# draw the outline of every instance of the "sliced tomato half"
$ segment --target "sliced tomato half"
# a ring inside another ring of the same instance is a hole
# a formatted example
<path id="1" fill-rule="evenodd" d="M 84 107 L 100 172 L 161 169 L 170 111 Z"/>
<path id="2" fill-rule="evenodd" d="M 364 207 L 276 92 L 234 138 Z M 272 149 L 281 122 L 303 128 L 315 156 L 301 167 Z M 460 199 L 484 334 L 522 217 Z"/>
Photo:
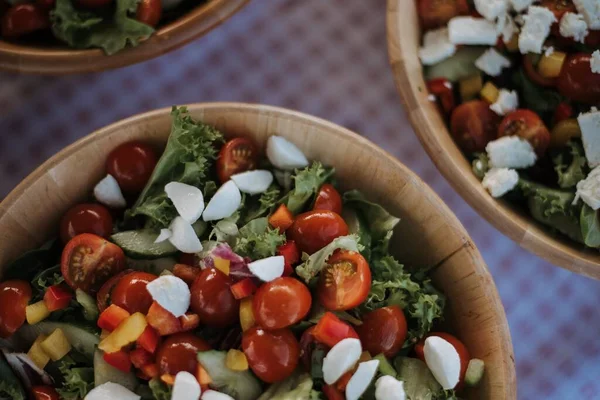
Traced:
<path id="1" fill-rule="evenodd" d="M 319 282 L 317 293 L 318 298 L 321 304 L 329 310 L 341 311 L 350 309 L 355 307 L 362 303 L 368 295 L 371 285 L 371 274 L 369 266 L 366 260 L 360 253 L 356 252 L 343 250 L 335 253 L 328 259 L 326 268 L 322 271 Z"/>

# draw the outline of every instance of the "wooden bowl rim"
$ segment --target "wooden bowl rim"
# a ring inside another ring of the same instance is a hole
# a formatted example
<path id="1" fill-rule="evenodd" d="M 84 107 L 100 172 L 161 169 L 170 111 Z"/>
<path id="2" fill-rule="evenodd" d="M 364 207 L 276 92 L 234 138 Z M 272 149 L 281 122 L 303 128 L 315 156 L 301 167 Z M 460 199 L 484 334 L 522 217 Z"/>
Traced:
<path id="1" fill-rule="evenodd" d="M 452 139 L 447 128 L 439 130 L 440 120 L 445 128 L 446 126 L 434 105 L 427 106 L 426 92 L 424 79 L 416 51 L 411 51 L 408 41 L 400 39 L 410 30 L 415 28 L 409 22 L 417 21 L 416 14 L 411 18 L 404 15 L 403 24 L 399 24 L 399 8 L 404 0 L 388 0 L 386 21 L 387 29 L 388 53 L 396 86 L 415 132 L 426 151 L 438 169 L 461 197 L 493 226 L 522 247 L 549 262 L 573 272 L 600 280 L 600 251 L 586 248 L 562 236 L 552 234 L 529 216 L 522 213 L 505 201 L 497 201 L 489 195 L 472 172 L 470 164 Z M 420 72 L 418 75 L 410 75 L 418 64 Z"/>
<path id="2" fill-rule="evenodd" d="M 41 47 L 31 46 L 0 40 L 0 69 L 13 72 L 58 75 L 77 73 L 94 72 L 121 67 L 154 58 L 180 47 L 201 36 L 221 24 L 247 4 L 250 0 L 211 0 L 191 10 L 179 18 L 160 28 L 149 38 L 135 47 L 125 49 L 115 54 L 108 56 L 100 49 L 70 49 L 66 47 Z"/>

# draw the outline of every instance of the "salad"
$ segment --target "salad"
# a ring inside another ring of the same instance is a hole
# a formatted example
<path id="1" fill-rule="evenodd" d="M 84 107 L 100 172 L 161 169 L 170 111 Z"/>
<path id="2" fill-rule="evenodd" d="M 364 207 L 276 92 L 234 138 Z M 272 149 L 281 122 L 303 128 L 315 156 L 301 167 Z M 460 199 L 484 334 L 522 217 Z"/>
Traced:
<path id="1" fill-rule="evenodd" d="M 600 206 L 600 168 L 600 84 L 600 3 L 596 0 L 545 0 L 538 2 L 527 0 L 447 0 L 443 2 L 420 0 L 418 10 L 424 31 L 423 44 L 419 52 L 430 93 L 437 102 L 455 141 L 472 163 L 473 171 L 493 197 L 505 199 L 523 210 L 546 227 L 590 248 L 600 248 L 600 224 L 597 213 Z"/>
<path id="2" fill-rule="evenodd" d="M 136 46 L 152 35 L 156 27 L 174 19 L 198 5 L 199 1 L 183 0 L 0 0 L 0 38 L 12 41 L 18 40 L 24 43 L 42 44 L 50 46 L 58 41 L 76 49 L 100 48 L 108 55 L 113 54 L 129 46 Z"/>
<path id="3" fill-rule="evenodd" d="M 341 194 L 335 187 L 335 170 L 316 161 L 310 162 L 294 144 L 280 136 L 269 137 L 263 158 L 256 143 L 246 136 L 226 140 L 216 128 L 191 119 L 185 108 L 173 108 L 170 137 L 160 159 L 148 144 L 130 141 L 115 148 L 106 159 L 106 175 L 95 187 L 90 201 L 72 206 L 61 219 L 56 238 L 40 248 L 26 253 L 5 268 L 0 290 L 0 398 L 48 400 L 60 399 L 253 400 L 454 399 L 464 386 L 476 386 L 484 373 L 483 360 L 471 359 L 466 346 L 452 334 L 433 330 L 444 313 L 445 297 L 433 287 L 424 270 L 407 269 L 389 253 L 388 245 L 398 219 L 354 189 Z"/>

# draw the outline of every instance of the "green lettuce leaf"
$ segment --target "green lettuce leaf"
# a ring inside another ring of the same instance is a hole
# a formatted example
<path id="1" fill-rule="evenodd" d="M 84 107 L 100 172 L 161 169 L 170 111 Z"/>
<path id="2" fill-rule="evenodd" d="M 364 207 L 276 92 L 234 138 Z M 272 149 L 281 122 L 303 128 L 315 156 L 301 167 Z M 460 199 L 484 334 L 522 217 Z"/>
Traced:
<path id="1" fill-rule="evenodd" d="M 251 221 L 240 229 L 233 248 L 234 252 L 244 257 L 248 257 L 253 260 L 263 259 L 275 255 L 279 246 L 285 243 L 286 239 L 285 235 L 279 232 L 279 230 L 269 227 L 267 218 L 263 217 Z"/>
<path id="2" fill-rule="evenodd" d="M 564 189 L 575 187 L 578 182 L 584 179 L 587 175 L 588 170 L 587 165 L 587 160 L 584 153 L 583 147 L 578 142 L 570 141 L 567 145 L 567 149 L 554 157 L 553 161 L 555 165 L 555 171 L 557 172 L 559 180 L 558 181 L 559 186 Z"/>
<path id="3" fill-rule="evenodd" d="M 60 260 L 63 246 L 60 240 L 54 238 L 39 248 L 24 253 L 5 267 L 3 277 L 4 280 L 15 279 L 19 279 L 32 282 L 36 281 L 36 276 L 42 271 L 46 270 L 60 263 Z"/>
<path id="4" fill-rule="evenodd" d="M 293 177 L 294 183 L 294 187 L 287 195 L 286 204 L 290 211 L 294 214 L 301 212 L 307 204 L 316 194 L 322 185 L 327 182 L 335 172 L 333 168 L 326 168 L 319 162 L 314 162 L 310 165 L 302 170 L 296 171 L 296 173 Z"/>
<path id="5" fill-rule="evenodd" d="M 176 209 L 165 193 L 164 186 L 168 183 L 174 181 L 202 188 L 211 190 L 214 185 L 207 182 L 209 171 L 217 156 L 217 144 L 223 141 L 223 135 L 213 127 L 194 120 L 189 116 L 185 107 L 174 107 L 172 111 L 172 122 L 171 133 L 165 150 L 157 164 L 149 181 L 133 207 L 126 212 L 126 218 L 132 218 L 136 216 L 147 216 L 149 228 L 166 228 L 177 215 Z"/>
<path id="6" fill-rule="evenodd" d="M 393 363 L 398 374 L 397 379 L 404 382 L 404 389 L 408 399 L 413 400 L 436 400 L 444 391 L 424 362 L 415 358 L 397 357 Z"/>
<path id="7" fill-rule="evenodd" d="M 209 236 L 209 240 L 215 240 L 219 242 L 226 242 L 230 245 L 234 243 L 239 231 L 238 229 L 237 222 L 239 219 L 239 212 L 235 212 L 232 216 L 223 219 L 214 224 L 213 229 Z"/>
<path id="8" fill-rule="evenodd" d="M 272 384 L 257 400 L 265 400 L 269 399 L 274 400 L 311 400 L 311 394 L 313 390 L 313 381 L 308 373 L 295 372 L 291 376 L 284 380 L 284 381 Z"/>
<path id="9" fill-rule="evenodd" d="M 296 274 L 300 277 L 307 283 L 317 276 L 322 269 L 327 265 L 327 261 L 329 258 L 336 250 L 341 249 L 359 252 L 362 248 L 359 243 L 359 237 L 356 235 L 349 235 L 336 238 L 328 245 L 311 255 L 310 256 L 305 253 L 302 255 L 303 263 L 296 267 Z"/>
<path id="10" fill-rule="evenodd" d="M 600 222 L 597 211 L 595 211 L 590 207 L 586 204 L 583 204 L 581 211 L 580 217 L 581 231 L 584 244 L 587 246 L 595 248 L 600 247 Z"/>
<path id="11" fill-rule="evenodd" d="M 74 48 L 93 48 L 97 47 L 103 49 L 106 54 L 111 55 L 128 46 L 136 46 L 143 40 L 147 39 L 154 31 L 152 27 L 138 21 L 134 18 L 138 5 L 139 0 L 116 0 L 116 5 L 114 13 L 111 17 L 103 18 L 97 14 L 75 8 L 72 0 L 57 0 L 55 8 L 50 13 L 54 35 Z"/>
<path id="12" fill-rule="evenodd" d="M 154 378 L 149 381 L 149 387 L 155 400 L 170 400 L 172 395 L 172 391 L 171 387 L 165 384 L 158 378 Z"/>
<path id="13" fill-rule="evenodd" d="M 26 400 L 26 394 L 22 384 L 15 374 L 10 366 L 6 361 L 3 356 L 0 356 L 0 399 L 22 400 Z"/>
<path id="14" fill-rule="evenodd" d="M 251 196 L 248 200 L 248 205 L 247 203 L 248 210 L 243 220 L 247 223 L 255 219 L 268 215 L 279 203 L 281 196 L 281 190 L 277 184 L 272 184 L 268 189 L 259 196 Z"/>
<path id="15" fill-rule="evenodd" d="M 556 90 L 544 88 L 533 83 L 526 75 L 523 68 L 520 68 L 513 76 L 513 82 L 519 89 L 520 97 L 523 101 L 521 107 L 529 109 L 535 112 L 544 119 L 551 116 L 560 103 L 565 100 Z"/>
<path id="16" fill-rule="evenodd" d="M 61 399 L 68 400 L 74 400 L 83 399 L 94 387 L 94 372 L 93 367 L 89 366 L 81 367 L 71 356 L 67 355 L 58 362 L 58 368 L 61 374 L 62 374 L 63 382 L 61 387 L 57 388 L 57 391 L 61 397 Z"/>

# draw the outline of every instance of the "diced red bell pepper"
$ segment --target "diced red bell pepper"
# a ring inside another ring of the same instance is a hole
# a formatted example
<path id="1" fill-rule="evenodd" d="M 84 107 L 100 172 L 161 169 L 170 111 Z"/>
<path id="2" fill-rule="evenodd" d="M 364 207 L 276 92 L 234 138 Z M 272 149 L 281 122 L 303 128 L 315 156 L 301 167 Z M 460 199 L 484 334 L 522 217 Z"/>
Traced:
<path id="1" fill-rule="evenodd" d="M 293 274 L 294 270 L 293 266 L 300 261 L 300 253 L 295 241 L 289 240 L 284 244 L 278 247 L 278 254 L 284 257 L 285 262 L 283 276 L 289 276 Z"/>
<path id="2" fill-rule="evenodd" d="M 153 302 L 149 310 L 146 318 L 149 325 L 155 329 L 160 336 L 164 336 L 179 332 L 181 332 L 181 323 L 178 318 L 158 304 L 157 302 Z"/>
<path id="3" fill-rule="evenodd" d="M 330 312 L 326 312 L 320 320 L 319 320 L 312 333 L 315 339 L 327 346 L 332 347 L 342 340 L 348 338 L 354 338 L 358 339 L 359 337 L 355 330 L 348 324 L 340 319 L 334 314 Z"/>
<path id="4" fill-rule="evenodd" d="M 130 355 L 127 351 L 121 350 L 116 352 L 110 353 L 104 353 L 103 358 L 107 363 L 121 371 L 125 372 L 129 372 L 131 369 L 131 364 Z"/>
<path id="5" fill-rule="evenodd" d="M 244 298 L 248 297 L 255 293 L 257 287 L 252 278 L 246 278 L 230 286 L 231 291 L 236 299 L 240 300 Z"/>
<path id="6" fill-rule="evenodd" d="M 155 378 L 159 376 L 159 369 L 157 364 L 155 363 L 151 363 L 153 364 L 148 364 L 142 367 L 141 367 L 139 372 L 143 374 L 144 377 L 147 377 L 148 380 Z"/>
<path id="7" fill-rule="evenodd" d="M 143 348 L 140 347 L 135 349 L 130 352 L 130 359 L 133 366 L 139 369 L 146 365 L 154 363 L 154 355 Z"/>
<path id="8" fill-rule="evenodd" d="M 455 107 L 455 100 L 452 83 L 448 79 L 444 78 L 436 78 L 427 82 L 427 87 L 429 92 L 435 96 L 438 100 L 443 112 L 446 116 L 450 115 Z"/>
<path id="9" fill-rule="evenodd" d="M 47 308 L 50 312 L 63 309 L 69 305 L 73 295 L 65 286 L 61 285 L 54 285 L 49 287 L 46 291 L 44 295 L 44 302 Z"/>
<path id="10" fill-rule="evenodd" d="M 568 103 L 562 102 L 556 107 L 553 117 L 553 124 L 556 124 L 564 120 L 571 118 L 573 115 L 573 109 Z"/>
<path id="11" fill-rule="evenodd" d="M 200 323 L 200 319 L 198 315 L 192 313 L 188 313 L 184 315 L 179 317 L 179 320 L 181 324 L 181 331 L 187 331 L 192 330 L 198 327 Z"/>
<path id="12" fill-rule="evenodd" d="M 345 397 L 335 386 L 331 385 L 324 385 L 323 388 L 323 392 L 328 400 L 345 400 Z"/>
<path id="13" fill-rule="evenodd" d="M 97 323 L 98 327 L 107 331 L 112 332 L 121 322 L 129 317 L 130 313 L 124 309 L 114 304 L 112 304 L 101 313 Z"/>
<path id="14" fill-rule="evenodd" d="M 341 376 L 335 384 L 335 387 L 341 392 L 345 392 L 346 387 L 348 384 L 355 371 L 355 369 L 351 369 L 353 370 L 347 372 Z"/>
<path id="15" fill-rule="evenodd" d="M 158 345 L 160 339 L 159 335 L 155 329 L 148 325 L 145 329 L 141 336 L 137 340 L 137 344 L 142 348 L 150 353 L 154 354 Z"/>
<path id="16" fill-rule="evenodd" d="M 201 272 L 201 268 L 188 265 L 184 264 L 176 264 L 173 269 L 173 274 L 178 277 L 184 281 L 189 285 L 193 284 L 193 283 L 196 278 Z"/>
<path id="17" fill-rule="evenodd" d="M 164 374 L 160 376 L 161 381 L 170 386 L 172 386 L 173 385 L 175 381 L 175 377 L 173 375 L 169 374 Z"/>
<path id="18" fill-rule="evenodd" d="M 280 230 L 280 232 L 284 232 L 292 225 L 294 221 L 294 217 L 290 210 L 289 210 L 285 204 L 281 204 L 273 214 L 269 217 L 268 221 L 271 226 Z"/>

